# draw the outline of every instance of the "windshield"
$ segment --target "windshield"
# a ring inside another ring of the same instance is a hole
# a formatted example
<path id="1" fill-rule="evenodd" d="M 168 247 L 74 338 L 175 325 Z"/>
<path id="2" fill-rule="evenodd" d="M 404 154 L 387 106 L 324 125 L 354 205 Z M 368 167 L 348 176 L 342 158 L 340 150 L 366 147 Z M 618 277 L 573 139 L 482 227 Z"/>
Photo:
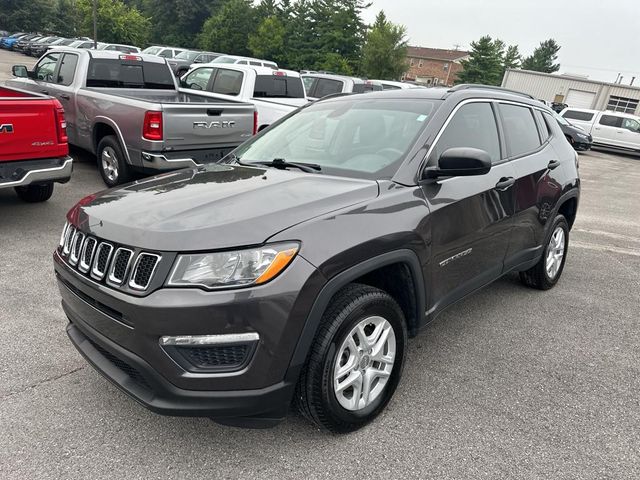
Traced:
<path id="1" fill-rule="evenodd" d="M 319 165 L 324 173 L 358 178 L 377 179 L 391 178 L 396 172 L 405 155 L 427 123 L 440 100 L 392 99 L 379 99 L 355 100 L 351 98 L 341 98 L 336 100 L 317 103 L 301 110 L 263 134 L 239 147 L 234 153 L 242 163 L 248 163 L 281 159 L 290 162 L 310 163 Z"/>
<path id="2" fill-rule="evenodd" d="M 190 51 L 185 51 L 180 53 L 174 57 L 177 60 L 181 60 L 192 61 L 202 52 Z"/>

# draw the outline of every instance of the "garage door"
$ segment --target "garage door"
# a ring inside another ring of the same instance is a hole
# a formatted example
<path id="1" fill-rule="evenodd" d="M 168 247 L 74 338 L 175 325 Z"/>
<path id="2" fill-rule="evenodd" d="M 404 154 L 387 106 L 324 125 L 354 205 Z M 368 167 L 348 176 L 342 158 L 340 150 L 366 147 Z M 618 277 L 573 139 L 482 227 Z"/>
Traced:
<path id="1" fill-rule="evenodd" d="M 596 94 L 594 92 L 590 92 L 579 90 L 569 89 L 565 102 L 567 104 L 571 107 L 578 108 L 585 108 L 589 109 L 593 108 L 593 105 Z"/>

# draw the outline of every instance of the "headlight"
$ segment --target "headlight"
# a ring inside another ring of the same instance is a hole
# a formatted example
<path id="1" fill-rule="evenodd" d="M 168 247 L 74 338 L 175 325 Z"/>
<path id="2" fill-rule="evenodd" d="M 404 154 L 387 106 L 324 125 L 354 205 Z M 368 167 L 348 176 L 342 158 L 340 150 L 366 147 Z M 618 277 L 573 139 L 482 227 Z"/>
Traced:
<path id="1" fill-rule="evenodd" d="M 268 245 L 252 249 L 198 254 L 187 254 L 179 255 L 173 267 L 167 283 L 170 286 L 198 286 L 210 289 L 216 289 L 228 287 L 257 285 L 265 283 L 275 277 L 287 267 L 293 259 L 298 251 L 299 245 L 295 243 Z"/>

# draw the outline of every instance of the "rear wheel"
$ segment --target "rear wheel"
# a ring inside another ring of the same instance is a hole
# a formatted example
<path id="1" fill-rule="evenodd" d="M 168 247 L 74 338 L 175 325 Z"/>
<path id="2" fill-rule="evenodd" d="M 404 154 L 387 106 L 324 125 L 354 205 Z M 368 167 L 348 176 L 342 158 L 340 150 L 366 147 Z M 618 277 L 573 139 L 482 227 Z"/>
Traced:
<path id="1" fill-rule="evenodd" d="M 98 167 L 104 182 L 109 187 L 113 187 L 117 185 L 129 182 L 132 178 L 131 172 L 127 164 L 121 147 L 115 136 L 108 135 L 102 138 L 98 144 L 97 155 Z"/>
<path id="2" fill-rule="evenodd" d="M 546 244 L 542 258 L 535 266 L 528 270 L 520 273 L 521 280 L 525 285 L 542 290 L 546 290 L 552 288 L 558 281 L 562 273 L 565 264 L 568 247 L 569 233 L 569 227 L 564 215 L 558 215 L 555 219 L 551 227 L 551 232 Z"/>
<path id="3" fill-rule="evenodd" d="M 407 329 L 402 311 L 393 298 L 382 290 L 367 285 L 353 284 L 346 287 L 335 296 L 324 315 L 307 363 L 301 375 L 296 392 L 296 402 L 298 409 L 307 419 L 332 432 L 341 433 L 355 430 L 367 424 L 383 410 L 393 395 L 400 379 L 405 357 L 407 338 Z"/>
<path id="4" fill-rule="evenodd" d="M 19 198 L 26 202 L 33 203 L 37 203 L 46 201 L 51 198 L 54 188 L 53 183 L 47 183 L 45 184 L 34 184 L 26 186 L 15 187 L 15 191 Z"/>

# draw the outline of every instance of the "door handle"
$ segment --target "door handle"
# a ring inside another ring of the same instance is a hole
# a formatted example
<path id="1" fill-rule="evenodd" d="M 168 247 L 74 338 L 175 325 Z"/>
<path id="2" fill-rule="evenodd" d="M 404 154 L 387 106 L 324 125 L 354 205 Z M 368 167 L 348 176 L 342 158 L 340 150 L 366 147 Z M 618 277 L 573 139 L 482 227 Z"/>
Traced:
<path id="1" fill-rule="evenodd" d="M 61 97 L 59 98 L 66 100 L 70 100 L 70 96 L 65 94 L 62 94 L 58 96 Z"/>
<path id="2" fill-rule="evenodd" d="M 501 191 L 505 191 L 507 190 L 515 184 L 515 178 L 513 177 L 504 177 L 500 179 L 500 181 L 495 185 L 495 189 Z"/>
<path id="3" fill-rule="evenodd" d="M 552 170 L 556 168 L 561 164 L 559 160 L 552 160 L 548 163 L 547 168 L 550 170 Z"/>

